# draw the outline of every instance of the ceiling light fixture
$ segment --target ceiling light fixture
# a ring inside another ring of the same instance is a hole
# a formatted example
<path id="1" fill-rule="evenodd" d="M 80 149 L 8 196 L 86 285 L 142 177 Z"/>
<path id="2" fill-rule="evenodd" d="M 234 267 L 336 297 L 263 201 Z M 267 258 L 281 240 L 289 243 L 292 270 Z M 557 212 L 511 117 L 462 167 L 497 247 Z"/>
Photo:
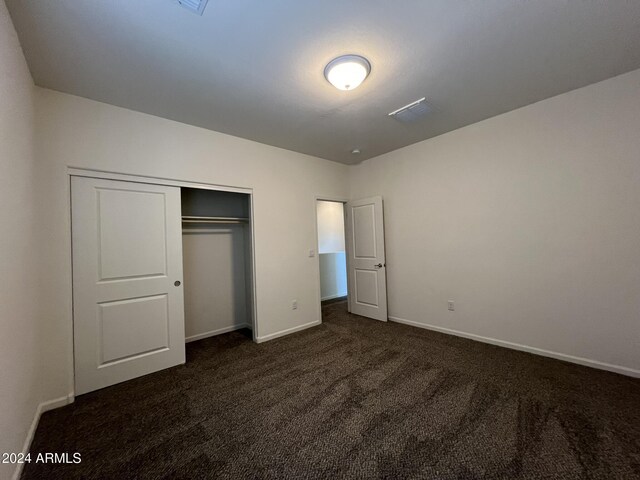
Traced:
<path id="1" fill-rule="evenodd" d="M 341 90 L 352 90 L 356 88 L 366 79 L 370 72 L 371 66 L 368 60 L 363 57 L 356 55 L 344 55 L 333 60 L 326 65 L 324 72 L 325 77 L 332 85 Z"/>

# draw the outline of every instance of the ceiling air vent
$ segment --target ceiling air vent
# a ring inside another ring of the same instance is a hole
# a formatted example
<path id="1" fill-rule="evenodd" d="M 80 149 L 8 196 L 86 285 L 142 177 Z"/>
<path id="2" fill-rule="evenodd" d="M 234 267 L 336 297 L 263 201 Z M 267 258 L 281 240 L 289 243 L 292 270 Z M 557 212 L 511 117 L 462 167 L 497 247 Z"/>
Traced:
<path id="1" fill-rule="evenodd" d="M 179 4 L 186 9 L 190 11 L 199 15 L 202 15 L 207 4 L 208 0 L 176 0 L 178 4 Z"/>
<path id="2" fill-rule="evenodd" d="M 388 114 L 391 117 L 403 123 L 414 123 L 421 120 L 429 114 L 436 110 L 435 108 L 427 102 L 425 96 Z"/>

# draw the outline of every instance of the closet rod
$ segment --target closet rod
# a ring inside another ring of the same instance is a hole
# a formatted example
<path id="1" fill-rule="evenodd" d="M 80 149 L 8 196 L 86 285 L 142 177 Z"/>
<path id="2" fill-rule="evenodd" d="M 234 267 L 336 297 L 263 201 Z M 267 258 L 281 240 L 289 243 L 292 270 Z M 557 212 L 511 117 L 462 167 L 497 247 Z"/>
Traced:
<path id="1" fill-rule="evenodd" d="M 197 224 L 214 223 L 228 223 L 248 223 L 249 219 L 242 217 L 212 217 L 190 216 L 182 216 L 182 223 L 193 223 Z"/>
<path id="2" fill-rule="evenodd" d="M 214 234 L 229 233 L 233 230 L 228 229 L 196 228 L 182 228 L 182 234 Z"/>

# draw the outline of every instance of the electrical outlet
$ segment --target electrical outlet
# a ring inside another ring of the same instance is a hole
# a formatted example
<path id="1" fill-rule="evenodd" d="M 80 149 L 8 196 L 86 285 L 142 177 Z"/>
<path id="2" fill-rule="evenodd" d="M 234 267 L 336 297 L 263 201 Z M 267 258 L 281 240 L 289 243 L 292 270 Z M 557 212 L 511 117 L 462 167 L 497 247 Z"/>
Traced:
<path id="1" fill-rule="evenodd" d="M 308 253 L 308 255 L 310 258 L 315 257 L 315 250 L 311 249 L 310 249 Z"/>
<path id="2" fill-rule="evenodd" d="M 447 302 L 448 306 L 448 310 L 451 311 L 455 311 L 454 301 L 450 300 Z"/>
<path id="3" fill-rule="evenodd" d="M 298 308 L 298 302 L 297 300 L 293 300 L 291 306 L 292 310 L 297 310 Z"/>

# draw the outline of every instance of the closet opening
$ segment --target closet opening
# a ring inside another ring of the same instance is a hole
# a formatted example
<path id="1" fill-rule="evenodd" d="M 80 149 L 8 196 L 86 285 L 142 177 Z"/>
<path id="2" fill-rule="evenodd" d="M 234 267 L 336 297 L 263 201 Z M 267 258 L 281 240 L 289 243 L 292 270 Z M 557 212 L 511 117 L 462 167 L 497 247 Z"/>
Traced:
<path id="1" fill-rule="evenodd" d="M 320 280 L 320 296 L 322 305 L 337 302 L 346 302 L 348 293 L 345 229 L 345 214 L 344 203 L 337 201 L 317 200 L 316 208 L 317 218 L 317 233 Z"/>
<path id="2" fill-rule="evenodd" d="M 113 173 L 69 169 L 70 178 L 73 309 L 74 395 L 80 395 L 185 363 L 185 343 L 236 330 L 255 340 L 258 330 L 255 306 L 252 224 L 252 195 L 250 190 L 210 186 L 150 177 L 139 177 Z"/>
<path id="3" fill-rule="evenodd" d="M 249 337 L 253 337 L 254 323 L 253 312 L 251 240 L 251 210 L 250 195 L 241 193 L 181 187 L 185 331 L 185 343 L 237 330 L 244 330 Z"/>

